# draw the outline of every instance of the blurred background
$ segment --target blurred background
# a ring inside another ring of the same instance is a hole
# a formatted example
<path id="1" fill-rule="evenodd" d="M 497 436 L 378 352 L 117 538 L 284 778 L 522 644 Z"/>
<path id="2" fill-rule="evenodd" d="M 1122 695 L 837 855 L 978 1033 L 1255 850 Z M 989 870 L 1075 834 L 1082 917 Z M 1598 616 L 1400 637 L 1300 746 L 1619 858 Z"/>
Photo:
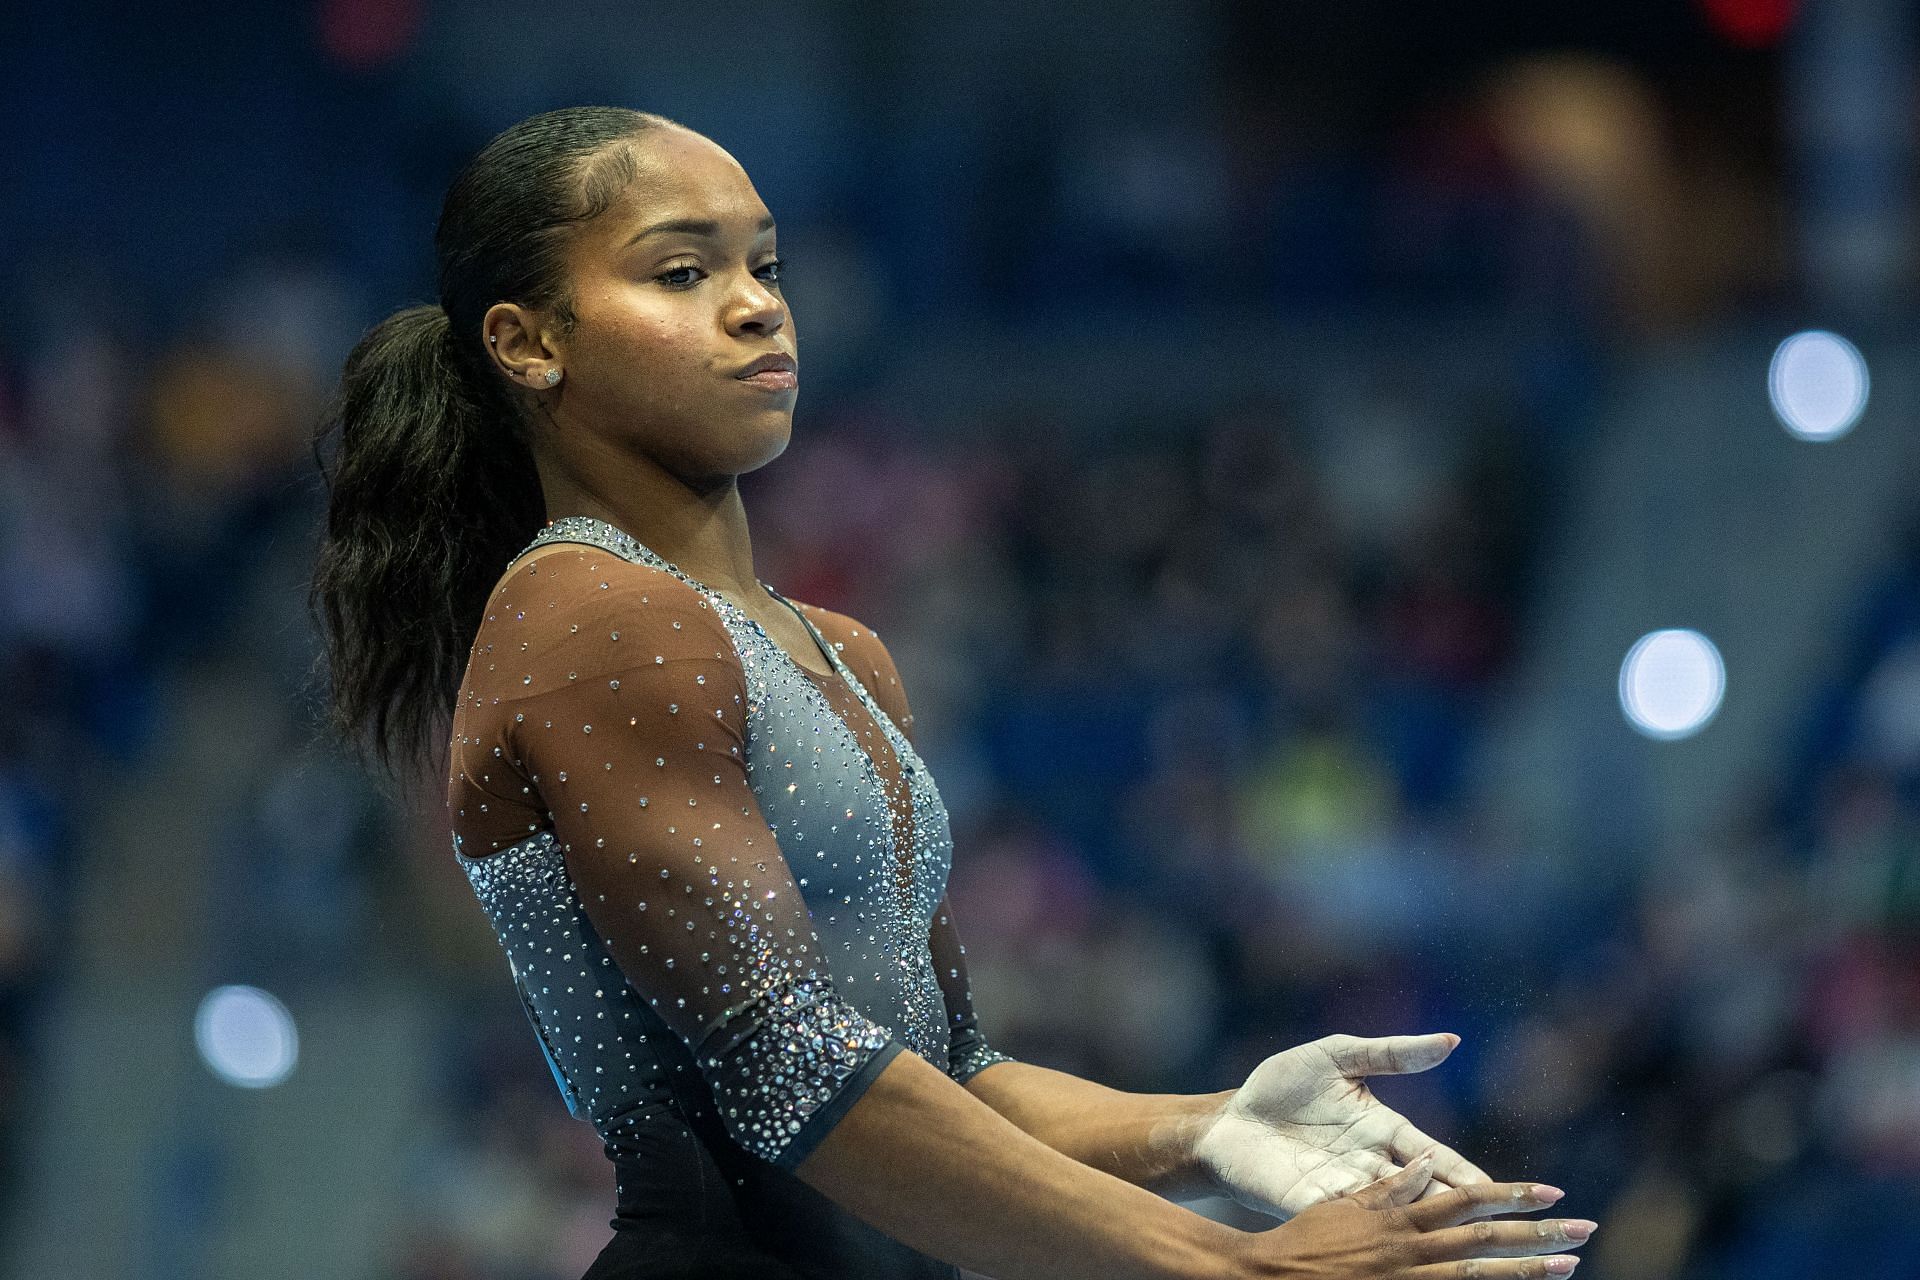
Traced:
<path id="1" fill-rule="evenodd" d="M 9 19 L 0 280 L 14 305 L 0 372 L 0 1265 L 6 1275 L 551 1280 L 580 1275 L 608 1236 L 613 1179 L 591 1128 L 568 1117 L 447 837 L 439 779 L 396 799 L 314 733 L 305 588 L 323 500 L 308 441 L 347 349 L 378 318 L 433 296 L 431 229 L 449 178 L 494 132 L 539 109 L 601 102 L 661 111 L 738 156 L 777 218 L 808 378 L 786 455 L 743 481 L 762 578 L 871 623 L 895 654 L 956 830 L 953 892 L 983 1026 L 999 1049 L 1130 1091 L 1224 1090 L 1268 1054 L 1326 1033 L 1459 1032 L 1451 1060 L 1378 1093 L 1501 1178 L 1546 1178 L 1601 1225 L 1580 1274 L 1610 1280 L 1920 1276 L 1920 322 L 1916 307 L 1917 16 L 1906 0 L 1538 0 L 1525 6 L 1234 0 L 1102 3 L 456 4 L 339 0 L 243 9 L 69 2 Z"/>

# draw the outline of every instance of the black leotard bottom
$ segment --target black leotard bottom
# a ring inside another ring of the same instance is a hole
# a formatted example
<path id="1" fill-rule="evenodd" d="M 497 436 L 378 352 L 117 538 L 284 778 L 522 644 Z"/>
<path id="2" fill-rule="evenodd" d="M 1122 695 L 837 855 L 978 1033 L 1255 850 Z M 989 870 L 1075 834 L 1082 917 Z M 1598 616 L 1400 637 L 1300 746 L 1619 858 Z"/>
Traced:
<path id="1" fill-rule="evenodd" d="M 958 1270 L 877 1231 L 789 1173 L 730 1146 L 716 1134 L 712 1147 L 685 1123 L 660 1117 L 622 1140 L 628 1149 L 615 1158 L 617 1205 L 613 1236 L 582 1280 L 921 1280 L 957 1280 Z"/>

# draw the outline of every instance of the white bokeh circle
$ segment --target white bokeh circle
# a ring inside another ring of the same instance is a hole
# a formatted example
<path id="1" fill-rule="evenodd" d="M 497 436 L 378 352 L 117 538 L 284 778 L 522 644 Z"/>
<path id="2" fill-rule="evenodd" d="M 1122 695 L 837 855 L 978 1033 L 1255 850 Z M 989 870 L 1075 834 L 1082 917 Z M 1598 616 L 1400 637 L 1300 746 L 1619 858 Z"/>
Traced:
<path id="1" fill-rule="evenodd" d="M 1619 672 L 1619 699 L 1624 714 L 1636 730 L 1659 741 L 1689 737 L 1705 727 L 1719 709 L 1725 691 L 1725 665 L 1717 648 L 1699 631 L 1675 628 L 1656 631 L 1641 637 L 1627 653 Z"/>

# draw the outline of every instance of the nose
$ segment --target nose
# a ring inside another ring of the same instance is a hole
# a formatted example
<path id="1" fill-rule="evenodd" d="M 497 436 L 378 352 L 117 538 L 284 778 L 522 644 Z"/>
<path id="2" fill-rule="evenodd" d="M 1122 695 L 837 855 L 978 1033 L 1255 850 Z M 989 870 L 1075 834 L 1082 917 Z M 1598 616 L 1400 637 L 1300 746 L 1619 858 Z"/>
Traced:
<path id="1" fill-rule="evenodd" d="M 744 284 L 733 292 L 729 300 L 729 327 L 732 332 L 765 334 L 777 332 L 787 323 L 787 306 L 781 296 L 764 281 L 749 272 L 744 277 Z"/>

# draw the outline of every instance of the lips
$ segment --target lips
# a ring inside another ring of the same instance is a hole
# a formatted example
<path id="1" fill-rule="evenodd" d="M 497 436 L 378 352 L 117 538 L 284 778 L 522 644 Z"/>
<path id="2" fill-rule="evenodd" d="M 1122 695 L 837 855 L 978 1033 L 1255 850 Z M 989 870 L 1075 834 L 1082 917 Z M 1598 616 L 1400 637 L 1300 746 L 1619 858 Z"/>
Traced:
<path id="1" fill-rule="evenodd" d="M 751 378 L 758 374 L 775 371 L 791 374 L 798 372 L 794 358 L 786 353 L 775 352 L 760 356 L 736 372 L 735 377 L 743 379 Z"/>
<path id="2" fill-rule="evenodd" d="M 797 374 L 790 370 L 774 367 L 737 379 L 747 385 L 759 387 L 772 391 L 797 389 Z"/>
<path id="3" fill-rule="evenodd" d="M 793 356 L 783 352 L 771 352 L 758 357 L 738 371 L 735 376 L 739 381 L 771 391 L 794 390 L 797 386 L 797 369 Z"/>

